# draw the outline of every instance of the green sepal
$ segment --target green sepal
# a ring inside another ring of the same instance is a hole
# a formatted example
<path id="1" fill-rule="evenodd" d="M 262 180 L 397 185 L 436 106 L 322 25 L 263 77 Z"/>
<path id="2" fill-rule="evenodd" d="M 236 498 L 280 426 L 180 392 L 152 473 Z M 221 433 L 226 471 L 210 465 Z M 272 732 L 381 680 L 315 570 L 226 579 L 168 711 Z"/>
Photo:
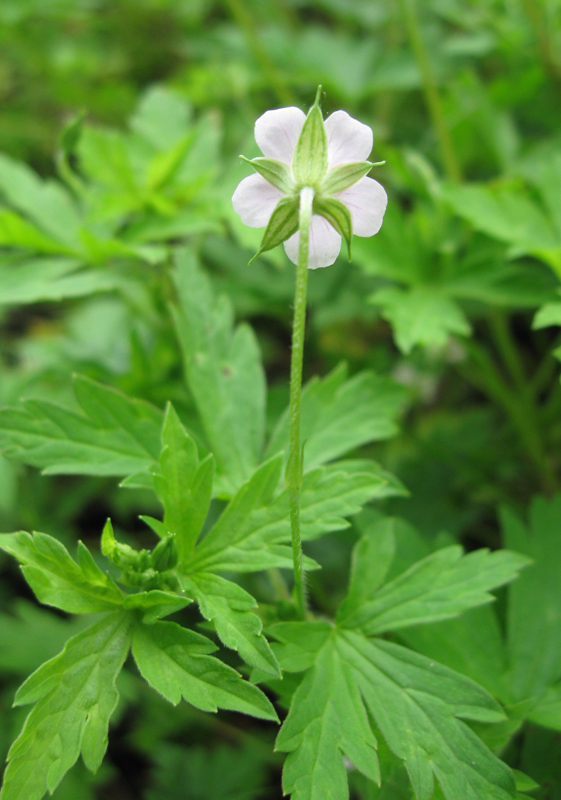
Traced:
<path id="1" fill-rule="evenodd" d="M 272 249 L 288 239 L 298 230 L 299 224 L 299 196 L 289 196 L 281 199 L 275 208 L 271 216 L 263 237 L 260 248 L 253 258 L 249 261 L 249 265 L 262 253 Z"/>
<path id="2" fill-rule="evenodd" d="M 347 245 L 349 262 L 351 259 L 352 221 L 351 215 L 347 207 L 341 201 L 334 198 L 320 197 L 315 196 L 313 206 L 313 212 L 325 218 L 346 241 Z"/>
<path id="3" fill-rule="evenodd" d="M 342 191 L 352 186 L 369 173 L 376 164 L 368 161 L 362 161 L 344 164 L 331 168 L 327 174 L 321 188 L 321 192 L 327 195 L 332 195 Z"/>
<path id="4" fill-rule="evenodd" d="M 102 532 L 101 543 L 101 552 L 105 556 L 116 566 L 123 570 L 139 570 L 146 569 L 149 565 L 149 553 L 145 550 L 138 551 L 126 544 L 118 542 L 115 537 L 111 521 L 108 517 Z"/>
<path id="5" fill-rule="evenodd" d="M 263 177 L 271 184 L 285 193 L 290 194 L 295 191 L 295 185 L 291 170 L 287 165 L 274 159 L 262 157 L 258 157 L 251 160 L 241 154 L 240 159 L 249 164 Z"/>
<path id="6" fill-rule="evenodd" d="M 321 183 L 327 171 L 328 163 L 328 141 L 322 114 L 319 104 L 321 85 L 317 92 L 316 99 L 306 118 L 293 155 L 292 171 L 298 184 L 302 186 L 308 185 L 317 186 Z"/>
<path id="7" fill-rule="evenodd" d="M 178 562 L 178 551 L 176 543 L 176 535 L 172 533 L 164 539 L 159 542 L 151 553 L 151 564 L 154 569 L 159 572 L 167 571 L 176 567 Z"/>

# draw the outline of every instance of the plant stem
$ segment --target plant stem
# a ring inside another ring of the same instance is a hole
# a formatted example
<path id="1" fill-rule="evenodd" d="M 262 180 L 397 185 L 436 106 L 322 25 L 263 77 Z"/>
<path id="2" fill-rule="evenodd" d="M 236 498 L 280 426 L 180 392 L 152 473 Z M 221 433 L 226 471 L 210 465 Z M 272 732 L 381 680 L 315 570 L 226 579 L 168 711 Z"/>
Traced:
<path id="1" fill-rule="evenodd" d="M 424 42 L 420 28 L 415 5 L 415 0 L 401 0 L 407 29 L 411 46 L 421 72 L 423 83 L 423 87 L 427 103 L 440 144 L 445 170 L 449 179 L 454 182 L 460 182 L 462 177 L 460 167 L 453 145 L 431 63 Z"/>
<path id="2" fill-rule="evenodd" d="M 517 431 L 526 450 L 534 464 L 540 477 L 544 491 L 550 494 L 556 490 L 556 478 L 543 447 L 539 431 L 534 424 L 535 420 L 528 414 L 528 410 L 523 398 L 519 397 L 516 391 L 504 380 L 488 352 L 474 341 L 465 340 L 463 344 L 477 366 L 479 374 L 471 372 L 466 375 L 470 381 L 499 405 L 508 416 L 513 426 Z"/>
<path id="3" fill-rule="evenodd" d="M 253 17 L 246 8 L 242 0 L 224 0 L 236 22 L 245 34 L 249 46 L 255 58 L 259 64 L 266 78 L 273 88 L 279 101 L 286 105 L 294 105 L 294 99 L 292 94 L 281 77 L 277 68 L 260 40 Z"/>
<path id="4" fill-rule="evenodd" d="M 305 619 L 306 609 L 303 558 L 300 527 L 300 493 L 302 481 L 302 459 L 300 438 L 301 412 L 301 391 L 307 295 L 308 265 L 310 229 L 314 193 L 312 187 L 304 187 L 300 194 L 299 231 L 300 229 L 299 255 L 296 276 L 290 378 L 290 411 L 289 452 L 286 473 L 289 501 L 296 600 L 297 611 L 301 619 Z"/>

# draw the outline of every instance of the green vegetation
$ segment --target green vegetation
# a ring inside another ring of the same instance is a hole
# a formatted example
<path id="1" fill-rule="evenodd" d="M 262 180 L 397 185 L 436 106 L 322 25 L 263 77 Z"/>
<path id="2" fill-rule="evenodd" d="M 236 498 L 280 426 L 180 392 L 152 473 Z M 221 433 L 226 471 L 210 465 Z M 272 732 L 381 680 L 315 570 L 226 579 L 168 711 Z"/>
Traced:
<path id="1" fill-rule="evenodd" d="M 561 338 L 561 1 L 550 0 L 284 0 L 267 3 L 249 0 L 2 0 L 0 14 L 0 570 L 1 752 L 6 765 L 1 800 L 208 800 L 372 800 L 561 800 Z M 296 269 L 278 245 L 306 221 L 289 169 L 259 153 L 253 134 L 254 121 L 270 108 L 314 108 L 296 159 L 302 186 L 320 176 L 314 208 L 350 241 L 351 213 L 334 195 L 373 167 L 365 159 L 328 173 L 322 116 L 342 108 L 374 131 L 373 172 L 390 197 L 382 228 L 374 237 L 355 236 L 332 266 L 307 272 L 307 315 L 298 436 L 294 414 L 298 369 L 291 371 L 291 332 Z M 230 198 L 253 166 L 290 196 L 267 232 L 243 225 Z M 294 579 L 295 515 L 303 545 L 302 586 Z"/>

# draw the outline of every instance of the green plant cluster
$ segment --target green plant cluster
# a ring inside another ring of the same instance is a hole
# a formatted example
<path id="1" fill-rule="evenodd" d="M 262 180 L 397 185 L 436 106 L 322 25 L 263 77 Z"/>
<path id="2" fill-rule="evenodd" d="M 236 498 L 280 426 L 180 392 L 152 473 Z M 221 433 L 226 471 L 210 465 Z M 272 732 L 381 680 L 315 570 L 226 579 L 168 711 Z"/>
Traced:
<path id="1" fill-rule="evenodd" d="M 0 7 L 0 446 L 0 659 L 1 751 L 7 762 L 0 800 L 113 800 L 271 800 L 285 794 L 297 800 L 561 800 L 561 389 L 559 378 L 561 307 L 561 5 L 558 0 L 286 0 L 282 2 L 166 0 L 4 0 Z M 269 108 L 310 105 L 320 83 L 324 116 L 341 107 L 373 128 L 376 175 L 390 196 L 381 233 L 353 242 L 353 258 L 310 273 L 301 429 L 303 452 L 300 517 L 309 610 L 302 621 L 294 604 L 289 498 L 285 478 L 289 441 L 288 385 L 294 270 L 280 247 L 262 253 L 248 266 L 264 231 L 244 228 L 231 206 L 232 192 L 249 170 L 237 155 L 259 156 L 251 133 L 255 119 Z"/>

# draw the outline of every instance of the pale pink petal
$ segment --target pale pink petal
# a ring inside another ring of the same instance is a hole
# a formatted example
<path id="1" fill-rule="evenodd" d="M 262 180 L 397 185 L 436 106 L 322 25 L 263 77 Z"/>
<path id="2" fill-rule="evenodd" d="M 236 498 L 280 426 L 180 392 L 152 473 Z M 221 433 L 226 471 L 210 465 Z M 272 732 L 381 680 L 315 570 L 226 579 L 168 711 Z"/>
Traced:
<path id="1" fill-rule="evenodd" d="M 234 209 L 244 224 L 253 227 L 263 227 L 267 225 L 274 209 L 279 201 L 284 195 L 281 190 L 273 186 L 259 174 L 253 174 L 240 182 L 232 197 L 232 202 Z"/>
<path id="2" fill-rule="evenodd" d="M 332 265 L 338 257 L 341 246 L 341 237 L 326 219 L 314 214 L 311 219 L 308 268 L 313 269 Z M 299 231 L 283 243 L 288 256 L 293 263 L 298 264 L 300 233 Z"/>
<path id="3" fill-rule="evenodd" d="M 328 164 L 329 168 L 346 163 L 367 160 L 372 150 L 373 144 L 373 133 L 370 127 L 353 118 L 344 111 L 340 110 L 331 114 L 324 123 L 328 139 Z"/>
<path id="4" fill-rule="evenodd" d="M 352 186 L 335 195 L 337 199 L 341 200 L 347 207 L 351 214 L 354 234 L 365 237 L 371 236 L 377 233 L 381 227 L 388 200 L 386 192 L 379 182 L 365 176 Z"/>
<path id="5" fill-rule="evenodd" d="M 306 117 L 303 111 L 295 106 L 266 111 L 255 123 L 255 139 L 264 156 L 278 160 L 290 165 L 292 161 L 292 156 Z"/>

